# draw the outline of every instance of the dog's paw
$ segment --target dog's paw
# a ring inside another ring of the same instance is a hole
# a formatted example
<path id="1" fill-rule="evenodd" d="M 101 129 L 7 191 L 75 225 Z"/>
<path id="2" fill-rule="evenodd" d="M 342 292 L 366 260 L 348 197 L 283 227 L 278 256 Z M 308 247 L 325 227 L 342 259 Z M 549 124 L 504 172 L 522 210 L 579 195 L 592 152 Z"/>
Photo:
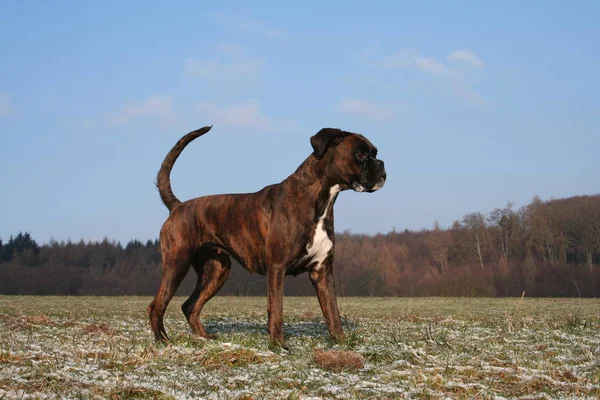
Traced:
<path id="1" fill-rule="evenodd" d="M 276 352 L 281 352 L 282 350 L 287 352 L 291 352 L 289 347 L 285 342 L 281 342 L 274 340 L 270 340 L 269 345 L 269 350 Z"/>

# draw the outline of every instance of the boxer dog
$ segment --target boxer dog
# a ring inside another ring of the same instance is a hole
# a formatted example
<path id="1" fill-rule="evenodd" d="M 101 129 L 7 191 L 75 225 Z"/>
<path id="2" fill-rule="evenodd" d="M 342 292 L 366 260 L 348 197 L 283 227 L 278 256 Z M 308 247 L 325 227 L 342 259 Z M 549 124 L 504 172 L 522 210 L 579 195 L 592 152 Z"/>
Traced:
<path id="1" fill-rule="evenodd" d="M 180 139 L 167 155 L 157 175 L 157 186 L 162 200 L 171 213 L 160 231 L 160 244 L 162 256 L 162 277 L 158 291 L 147 311 L 156 341 L 169 341 L 162 321 L 167 306 L 191 265 L 197 273 L 197 281 L 194 291 L 181 307 L 192 330 L 202 337 L 209 338 L 199 318 L 202 308 L 218 291 L 228 278 L 232 257 L 252 273 L 267 275 L 268 299 L 268 329 L 271 343 L 284 346 L 283 329 L 283 292 L 285 276 L 307 272 L 314 287 L 330 334 L 336 340 L 342 339 L 344 335 L 336 299 L 333 269 L 334 247 L 334 230 L 333 207 L 339 192 L 351 189 L 357 192 L 373 192 L 383 187 L 386 180 L 385 163 L 377 158 L 377 148 L 362 135 L 331 128 L 322 129 L 309 140 L 314 151 L 292 174 L 280 183 L 268 186 L 255 193 L 210 195 L 181 202 L 173 193 L 170 182 L 170 173 L 177 158 L 190 142 L 208 132 L 212 127 L 205 127 L 189 133 Z"/>

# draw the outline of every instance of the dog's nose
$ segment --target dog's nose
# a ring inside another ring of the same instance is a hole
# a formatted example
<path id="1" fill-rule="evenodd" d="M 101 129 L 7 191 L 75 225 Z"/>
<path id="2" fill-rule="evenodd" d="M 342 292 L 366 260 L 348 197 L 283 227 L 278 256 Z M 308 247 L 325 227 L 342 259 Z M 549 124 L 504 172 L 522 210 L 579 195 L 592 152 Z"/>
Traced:
<path id="1" fill-rule="evenodd" d="M 374 162 L 377 167 L 384 168 L 384 164 L 383 160 L 380 160 L 378 159 L 374 161 Z"/>

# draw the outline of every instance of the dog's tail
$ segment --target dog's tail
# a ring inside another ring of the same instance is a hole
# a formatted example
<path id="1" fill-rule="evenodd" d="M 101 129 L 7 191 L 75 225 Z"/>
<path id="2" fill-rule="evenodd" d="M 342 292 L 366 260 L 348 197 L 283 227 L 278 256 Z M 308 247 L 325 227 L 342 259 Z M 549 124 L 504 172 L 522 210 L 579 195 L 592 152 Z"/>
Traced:
<path id="1" fill-rule="evenodd" d="M 170 176 L 171 171 L 177 159 L 185 147 L 192 141 L 208 132 L 213 126 L 207 126 L 191 132 L 182 137 L 169 152 L 165 158 L 157 175 L 156 185 L 159 191 L 160 197 L 167 208 L 171 211 L 182 202 L 174 195 L 171 187 Z"/>

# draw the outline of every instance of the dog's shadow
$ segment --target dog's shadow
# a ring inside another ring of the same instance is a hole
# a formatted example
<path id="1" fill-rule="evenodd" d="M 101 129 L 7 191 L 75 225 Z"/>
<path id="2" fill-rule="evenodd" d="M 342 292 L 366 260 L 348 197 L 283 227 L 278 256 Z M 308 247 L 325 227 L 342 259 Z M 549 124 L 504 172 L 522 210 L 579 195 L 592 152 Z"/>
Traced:
<path id="1" fill-rule="evenodd" d="M 258 322 L 234 321 L 226 319 L 215 321 L 208 320 L 204 322 L 205 329 L 209 335 L 213 334 L 220 335 L 225 334 L 262 335 L 267 333 L 266 322 Z M 283 324 L 284 335 L 289 336 L 302 336 L 314 338 L 325 337 L 329 335 L 325 321 L 314 319 L 316 320 L 304 320 L 287 322 Z M 357 329 L 357 323 L 342 317 L 342 325 L 346 331 L 353 331 Z"/>

